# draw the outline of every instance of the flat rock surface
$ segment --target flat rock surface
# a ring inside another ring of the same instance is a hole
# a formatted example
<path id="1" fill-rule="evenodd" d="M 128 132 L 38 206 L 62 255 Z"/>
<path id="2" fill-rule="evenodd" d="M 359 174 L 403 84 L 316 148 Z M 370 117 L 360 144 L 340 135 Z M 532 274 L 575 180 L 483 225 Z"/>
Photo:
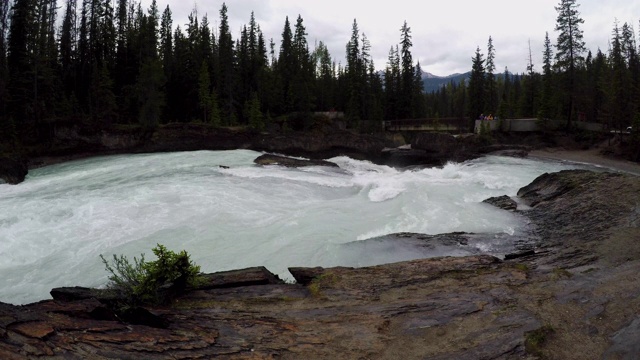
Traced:
<path id="1" fill-rule="evenodd" d="M 245 284 L 237 272 L 210 275 L 211 283 L 228 285 L 203 287 L 190 292 L 168 305 L 148 308 L 149 313 L 165 320 L 168 326 L 164 328 L 130 324 L 106 317 L 103 304 L 79 288 L 77 299 L 48 300 L 23 306 L 0 304 L 0 358 L 5 359 L 168 359 L 205 358 L 228 359 L 626 359 L 635 359 L 638 353 L 640 299 L 640 177 L 573 171 L 560 173 L 555 180 L 547 177 L 534 181 L 523 196 L 522 202 L 538 202 L 529 210 L 515 210 L 530 219 L 538 245 L 533 254 L 505 261 L 489 255 L 424 259 L 362 268 L 331 268 L 295 269 L 305 284 L 281 283 L 259 268 L 249 269 Z M 454 234 L 446 237 L 455 243 L 463 236 Z M 235 279 L 241 279 L 234 287 L 228 284 Z"/>

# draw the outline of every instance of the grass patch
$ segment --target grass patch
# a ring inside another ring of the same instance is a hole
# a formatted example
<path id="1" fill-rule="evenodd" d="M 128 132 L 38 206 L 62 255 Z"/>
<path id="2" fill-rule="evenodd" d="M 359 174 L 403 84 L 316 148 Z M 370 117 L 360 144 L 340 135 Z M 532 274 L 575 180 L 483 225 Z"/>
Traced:
<path id="1" fill-rule="evenodd" d="M 542 347 L 548 339 L 550 335 L 554 333 L 555 331 L 551 325 L 545 325 L 540 328 L 526 333 L 525 334 L 525 351 L 529 354 L 537 356 L 542 356 Z"/>
<path id="2" fill-rule="evenodd" d="M 574 275 L 573 274 L 567 270 L 562 268 L 554 268 L 552 272 L 555 279 L 570 278 Z"/>
<path id="3" fill-rule="evenodd" d="M 318 276 L 314 278 L 308 286 L 308 289 L 313 297 L 322 297 L 323 295 L 322 290 L 326 287 L 337 284 L 338 278 L 334 273 L 330 273 L 325 273 Z"/>
<path id="4" fill-rule="evenodd" d="M 529 268 L 526 264 L 518 263 L 513 265 L 514 268 L 525 273 L 528 273 L 530 269 Z"/>

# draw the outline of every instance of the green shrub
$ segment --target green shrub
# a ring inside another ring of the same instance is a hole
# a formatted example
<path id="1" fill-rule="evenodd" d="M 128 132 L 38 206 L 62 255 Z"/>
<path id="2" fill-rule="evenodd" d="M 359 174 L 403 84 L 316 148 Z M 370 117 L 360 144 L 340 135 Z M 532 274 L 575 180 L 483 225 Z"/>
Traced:
<path id="1" fill-rule="evenodd" d="M 115 292 L 118 298 L 122 298 L 126 306 L 137 306 L 143 304 L 159 304 L 168 302 L 175 296 L 183 292 L 189 286 L 197 286 L 200 280 L 200 267 L 192 263 L 188 253 L 184 250 L 177 254 L 159 244 L 152 250 L 158 260 L 148 262 L 144 260 L 144 254 L 141 254 L 140 259 L 133 257 L 133 264 L 123 255 L 118 256 L 114 254 L 112 262 L 108 262 L 101 254 L 100 256 L 106 268 L 111 274 L 107 288 Z"/>
<path id="2" fill-rule="evenodd" d="M 554 328 L 550 325 L 545 325 L 540 328 L 526 333 L 525 334 L 525 350 L 527 354 L 538 356 L 542 356 L 542 347 L 544 343 L 548 340 L 549 336 L 555 332 Z"/>

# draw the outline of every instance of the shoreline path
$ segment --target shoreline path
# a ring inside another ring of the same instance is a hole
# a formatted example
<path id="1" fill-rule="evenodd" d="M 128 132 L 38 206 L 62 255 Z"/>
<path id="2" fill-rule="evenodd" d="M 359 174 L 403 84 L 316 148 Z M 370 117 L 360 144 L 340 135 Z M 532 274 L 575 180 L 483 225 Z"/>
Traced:
<path id="1" fill-rule="evenodd" d="M 529 157 L 533 158 L 571 162 L 585 164 L 589 164 L 611 169 L 638 176 L 640 176 L 640 163 L 608 157 L 604 155 L 600 154 L 600 149 L 578 150 L 570 150 L 547 148 L 548 149 L 534 150 L 529 153 Z"/>

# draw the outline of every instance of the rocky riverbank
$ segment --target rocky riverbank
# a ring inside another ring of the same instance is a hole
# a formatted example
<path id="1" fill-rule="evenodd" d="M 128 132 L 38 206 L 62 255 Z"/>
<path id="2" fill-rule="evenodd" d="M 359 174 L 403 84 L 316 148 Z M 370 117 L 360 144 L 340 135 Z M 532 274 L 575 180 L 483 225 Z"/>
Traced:
<path id="1" fill-rule="evenodd" d="M 262 267 L 210 275 L 208 283 L 165 306 L 145 308 L 125 322 L 115 315 L 100 292 L 84 289 L 58 289 L 52 292 L 55 299 L 22 306 L 0 305 L 0 358 L 129 359 L 204 358 L 237 359 L 512 359 L 631 359 L 640 352 L 638 338 L 640 331 L 640 246 L 640 178 L 627 175 L 581 171 L 568 171 L 542 176 L 520 191 L 515 211 L 511 202 L 502 199 L 506 207 L 531 219 L 536 249 L 504 259 L 484 255 L 427 259 L 362 268 L 290 268 L 298 283 L 284 284 Z M 459 241 L 460 235 L 448 235 L 443 241 Z"/>
<path id="2" fill-rule="evenodd" d="M 116 154 L 211 150 L 248 149 L 270 153 L 309 158 L 315 160 L 341 156 L 397 167 L 416 166 L 441 166 L 450 161 L 465 161 L 496 150 L 515 149 L 525 154 L 529 147 L 506 145 L 489 145 L 474 134 L 455 136 L 444 133 L 425 133 L 414 135 L 408 140 L 400 134 L 386 134 L 370 135 L 335 129 L 323 131 L 297 132 L 292 131 L 272 133 L 258 132 L 247 129 L 217 128 L 202 124 L 168 124 L 148 133 L 138 128 L 115 128 L 94 133 L 74 127 L 56 129 L 53 142 L 47 147 L 20 154 L 20 159 L 0 157 L 0 178 L 11 185 L 23 181 L 26 174 L 26 167 L 34 168 L 85 157 Z"/>

